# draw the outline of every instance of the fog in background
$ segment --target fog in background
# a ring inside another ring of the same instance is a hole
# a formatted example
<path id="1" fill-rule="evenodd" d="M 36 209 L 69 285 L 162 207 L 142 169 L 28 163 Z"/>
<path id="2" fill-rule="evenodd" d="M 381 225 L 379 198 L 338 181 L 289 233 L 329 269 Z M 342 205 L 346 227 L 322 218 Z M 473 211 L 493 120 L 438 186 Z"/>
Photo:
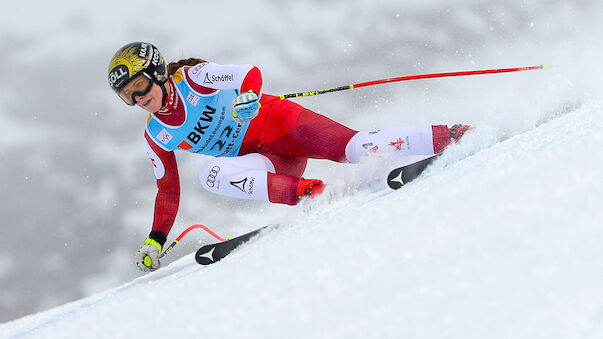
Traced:
<path id="1" fill-rule="evenodd" d="M 296 101 L 356 129 L 366 130 L 395 125 L 470 123 L 492 133 L 492 142 L 532 127 L 544 111 L 579 104 L 583 99 L 601 94 L 600 45 L 603 14 L 601 1 L 377 1 L 270 1 L 216 3 L 193 1 L 106 1 L 93 4 L 79 1 L 37 1 L 8 2 L 0 14 L 0 64 L 4 66 L 0 82 L 0 183 L 3 195 L 0 201 L 0 321 L 6 321 L 110 288 L 141 275 L 133 265 L 133 255 L 150 231 L 156 187 L 152 168 L 144 150 L 143 134 L 147 115 L 142 110 L 126 106 L 110 89 L 106 81 L 107 64 L 116 49 L 131 41 L 153 42 L 169 61 L 195 56 L 221 63 L 253 63 L 262 70 L 265 93 L 277 94 L 334 87 L 369 80 L 420 73 L 551 64 L 551 71 L 530 74 L 500 75 L 423 81 L 377 86 Z M 207 157 L 180 152 L 178 156 L 182 187 L 181 208 L 168 242 L 192 223 L 202 223 L 228 235 L 278 220 L 293 207 L 221 198 L 201 190 L 196 173 Z M 311 162 L 306 175 L 335 181 L 346 166 L 319 161 Z M 196 249 L 209 236 L 193 232 L 166 259 L 166 264 Z"/>

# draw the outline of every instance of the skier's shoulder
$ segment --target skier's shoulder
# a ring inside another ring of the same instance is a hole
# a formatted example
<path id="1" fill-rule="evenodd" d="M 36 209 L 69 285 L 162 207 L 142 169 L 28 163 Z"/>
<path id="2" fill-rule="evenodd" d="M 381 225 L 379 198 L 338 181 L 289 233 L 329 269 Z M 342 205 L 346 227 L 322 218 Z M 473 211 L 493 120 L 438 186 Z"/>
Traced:
<path id="1" fill-rule="evenodd" d="M 184 65 L 177 69 L 172 76 L 175 83 L 179 83 L 182 79 L 187 78 L 187 80 L 194 79 L 200 73 L 202 69 L 211 62 L 204 61 L 206 62 L 201 62 L 194 65 Z"/>

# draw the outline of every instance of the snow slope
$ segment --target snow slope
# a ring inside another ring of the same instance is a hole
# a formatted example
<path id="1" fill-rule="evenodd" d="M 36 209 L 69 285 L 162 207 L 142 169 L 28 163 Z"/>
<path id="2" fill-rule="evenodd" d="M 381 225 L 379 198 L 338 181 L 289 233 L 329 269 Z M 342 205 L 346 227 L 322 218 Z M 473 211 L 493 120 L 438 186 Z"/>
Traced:
<path id="1" fill-rule="evenodd" d="M 397 192 L 382 190 L 348 195 L 329 202 L 325 198 L 288 214 L 286 225 L 264 234 L 213 267 L 199 267 L 190 254 L 164 268 L 123 285 L 76 302 L 0 325 L 1 338 L 124 338 L 144 335 L 149 337 L 254 338 L 603 338 L 603 226 L 603 184 L 601 180 L 603 107 L 595 101 L 575 107 L 552 120 L 495 144 L 487 133 L 478 129 L 457 145 L 450 147 L 425 175 Z"/>

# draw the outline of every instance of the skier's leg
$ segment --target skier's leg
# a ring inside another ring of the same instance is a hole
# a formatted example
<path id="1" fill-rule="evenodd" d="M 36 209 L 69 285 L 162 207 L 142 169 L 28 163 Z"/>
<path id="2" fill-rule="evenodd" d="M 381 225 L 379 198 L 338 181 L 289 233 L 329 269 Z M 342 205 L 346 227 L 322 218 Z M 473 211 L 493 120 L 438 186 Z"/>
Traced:
<path id="1" fill-rule="evenodd" d="M 220 157 L 211 159 L 205 163 L 200 172 L 200 181 L 202 186 L 210 192 L 235 198 L 244 199 L 260 200 L 293 205 L 297 204 L 299 195 L 309 195 L 307 186 L 311 184 L 310 189 L 314 188 L 314 194 L 318 188 L 316 182 L 309 183 L 305 180 L 300 178 L 305 168 L 307 159 L 301 158 L 289 158 L 271 154 L 264 155 L 256 153 L 252 153 L 237 157 L 227 158 Z"/>
<path id="2" fill-rule="evenodd" d="M 283 100 L 270 107 L 269 113 L 264 115 L 264 119 L 250 126 L 250 134 L 255 137 L 246 137 L 246 141 L 253 140 L 253 142 L 245 143 L 242 149 L 249 148 L 264 154 L 277 154 L 293 158 L 306 158 L 327 159 L 339 162 L 347 162 L 357 163 L 366 153 L 410 155 L 430 155 L 441 152 L 451 142 L 451 138 L 457 140 L 469 126 L 459 124 L 460 130 L 456 130 L 456 125 L 450 129 L 444 125 L 413 127 L 386 128 L 375 132 L 358 132 L 328 118 L 287 100 Z"/>

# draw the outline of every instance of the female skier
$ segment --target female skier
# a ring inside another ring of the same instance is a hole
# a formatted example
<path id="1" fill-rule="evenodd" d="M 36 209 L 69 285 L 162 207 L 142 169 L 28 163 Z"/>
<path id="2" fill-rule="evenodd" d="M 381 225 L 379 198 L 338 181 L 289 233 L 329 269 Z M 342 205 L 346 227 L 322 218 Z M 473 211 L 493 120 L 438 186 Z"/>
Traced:
<path id="1" fill-rule="evenodd" d="M 215 156 L 202 167 L 199 176 L 202 187 L 211 192 L 236 198 L 260 200 L 293 205 L 304 197 L 320 194 L 325 186 L 321 180 L 301 178 L 309 158 L 356 163 L 368 152 L 384 153 L 395 152 L 405 155 L 429 155 L 441 152 L 452 140 L 457 141 L 470 126 L 456 125 L 449 129 L 446 125 L 405 128 L 389 128 L 374 132 L 359 132 L 351 129 L 288 100 L 281 100 L 265 105 L 261 104 L 275 96 L 261 93 L 262 81 L 260 70 L 252 65 L 222 65 L 198 59 L 186 59 L 166 65 L 158 49 L 148 42 L 134 42 L 121 47 L 112 58 L 108 71 L 108 80 L 111 87 L 126 104 L 140 107 L 149 112 L 145 132 L 147 152 L 151 160 L 157 181 L 158 192 L 156 197 L 152 230 L 135 256 L 136 265 L 143 271 L 152 271 L 161 266 L 158 257 L 174 222 L 179 205 L 180 183 L 174 151 L 181 150 Z"/>

